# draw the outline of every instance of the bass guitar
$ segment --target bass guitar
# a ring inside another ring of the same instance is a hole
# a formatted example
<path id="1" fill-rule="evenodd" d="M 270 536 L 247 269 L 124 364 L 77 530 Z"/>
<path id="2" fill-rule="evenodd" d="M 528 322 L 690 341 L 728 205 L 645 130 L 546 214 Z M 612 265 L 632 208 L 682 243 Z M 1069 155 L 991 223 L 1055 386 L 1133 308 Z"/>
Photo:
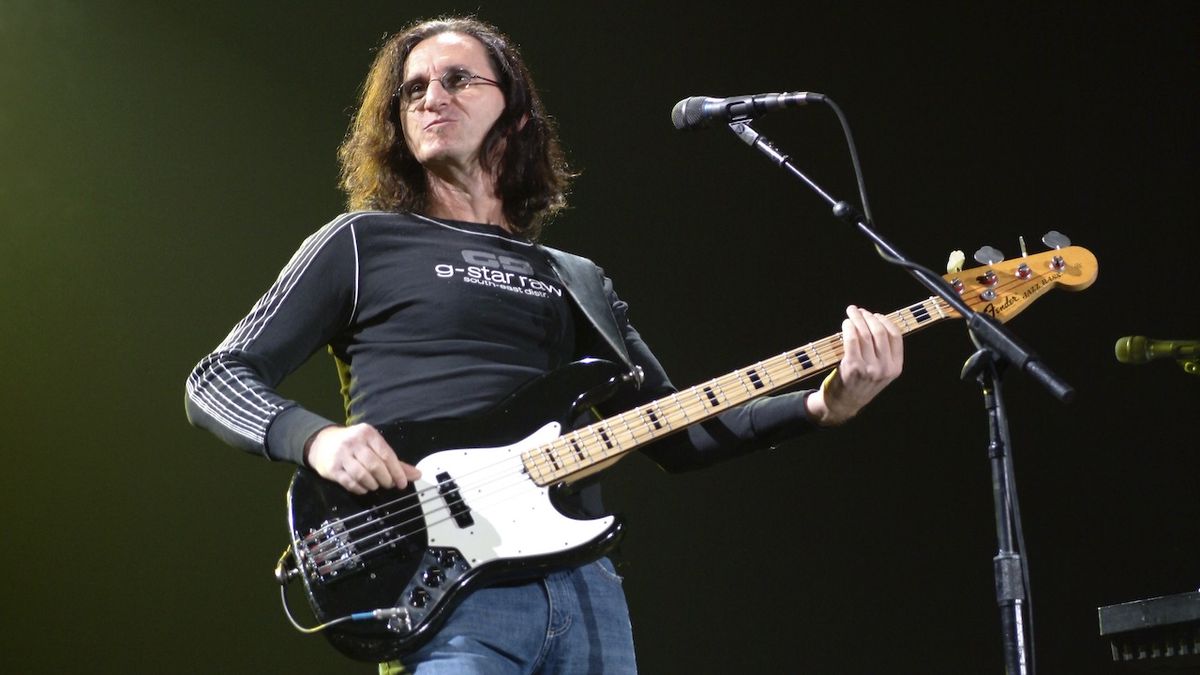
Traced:
<path id="1" fill-rule="evenodd" d="M 560 488 L 607 467 L 639 447 L 717 415 L 733 407 L 832 369 L 843 357 L 842 337 L 837 333 L 573 431 L 569 425 L 585 407 L 610 396 L 623 381 L 623 369 L 605 361 L 583 360 L 532 382 L 482 418 L 469 421 L 395 422 L 378 427 L 390 445 L 424 457 L 417 465 L 423 476 L 404 490 L 382 489 L 359 497 L 303 468 L 297 471 L 288 490 L 290 545 L 275 572 L 282 586 L 298 577 L 320 626 L 304 632 L 322 630 L 336 648 L 352 658 L 370 661 L 390 660 L 416 649 L 437 631 L 461 600 L 475 588 L 589 561 L 608 552 L 622 533 L 622 523 L 613 515 L 584 520 L 566 516 L 554 506 L 554 493 Z M 1066 247 L 944 276 L 971 308 L 1005 322 L 1052 288 L 1084 290 L 1097 278 L 1097 260 L 1086 248 Z M 893 312 L 887 317 L 905 334 L 959 315 L 942 299 L 933 297 Z"/>

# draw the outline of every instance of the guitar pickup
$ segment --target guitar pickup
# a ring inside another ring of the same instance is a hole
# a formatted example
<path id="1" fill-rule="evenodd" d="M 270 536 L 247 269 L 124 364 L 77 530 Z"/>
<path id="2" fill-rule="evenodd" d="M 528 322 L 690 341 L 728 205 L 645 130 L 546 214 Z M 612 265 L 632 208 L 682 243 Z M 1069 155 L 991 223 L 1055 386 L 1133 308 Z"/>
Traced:
<path id="1" fill-rule="evenodd" d="M 458 487 L 448 472 L 443 472 L 437 475 L 439 493 L 448 505 L 450 512 L 456 523 L 461 528 L 466 528 L 474 525 L 474 521 L 469 509 L 463 500 Z"/>

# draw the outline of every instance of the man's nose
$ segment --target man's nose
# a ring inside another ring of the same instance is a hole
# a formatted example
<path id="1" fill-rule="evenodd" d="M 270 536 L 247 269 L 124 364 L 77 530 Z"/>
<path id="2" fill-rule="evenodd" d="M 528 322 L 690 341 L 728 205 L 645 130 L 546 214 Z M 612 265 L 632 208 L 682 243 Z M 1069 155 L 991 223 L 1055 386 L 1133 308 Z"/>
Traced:
<path id="1" fill-rule="evenodd" d="M 435 79 L 430 81 L 426 89 L 424 97 L 422 99 L 423 104 L 428 107 L 434 107 L 443 104 L 453 97 L 453 94 L 446 90 L 440 80 Z"/>

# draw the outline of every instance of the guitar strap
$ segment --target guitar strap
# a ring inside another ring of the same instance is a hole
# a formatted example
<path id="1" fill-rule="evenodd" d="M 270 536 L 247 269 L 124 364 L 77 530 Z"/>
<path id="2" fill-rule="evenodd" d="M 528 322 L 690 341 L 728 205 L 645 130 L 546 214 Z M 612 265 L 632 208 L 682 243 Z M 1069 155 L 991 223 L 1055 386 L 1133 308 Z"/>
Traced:
<path id="1" fill-rule="evenodd" d="M 584 316 L 629 373 L 634 374 L 639 385 L 638 369 L 630 358 L 625 342 L 605 292 L 603 275 L 599 267 L 589 259 L 546 246 L 538 246 L 547 256 L 551 266 Z"/>

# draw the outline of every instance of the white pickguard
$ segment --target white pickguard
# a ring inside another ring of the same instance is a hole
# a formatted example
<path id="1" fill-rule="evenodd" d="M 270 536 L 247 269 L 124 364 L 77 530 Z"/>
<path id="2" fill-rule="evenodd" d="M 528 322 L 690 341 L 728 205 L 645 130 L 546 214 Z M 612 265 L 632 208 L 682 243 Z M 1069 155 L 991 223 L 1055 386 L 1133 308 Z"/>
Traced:
<path id="1" fill-rule="evenodd" d="M 429 547 L 451 547 L 457 549 L 472 567 L 499 559 L 517 559 L 556 553 L 580 546 L 599 537 L 614 524 L 614 516 L 588 520 L 569 518 L 560 513 L 549 500 L 549 488 L 537 486 L 524 470 L 520 456 L 524 451 L 551 441 L 560 435 L 561 425 L 555 421 L 513 445 L 488 448 L 447 450 L 431 454 L 417 464 L 423 476 L 415 484 L 424 511 Z M 438 474 L 449 473 L 474 521 L 473 525 L 461 527 L 450 514 L 448 505 L 438 492 Z"/>

